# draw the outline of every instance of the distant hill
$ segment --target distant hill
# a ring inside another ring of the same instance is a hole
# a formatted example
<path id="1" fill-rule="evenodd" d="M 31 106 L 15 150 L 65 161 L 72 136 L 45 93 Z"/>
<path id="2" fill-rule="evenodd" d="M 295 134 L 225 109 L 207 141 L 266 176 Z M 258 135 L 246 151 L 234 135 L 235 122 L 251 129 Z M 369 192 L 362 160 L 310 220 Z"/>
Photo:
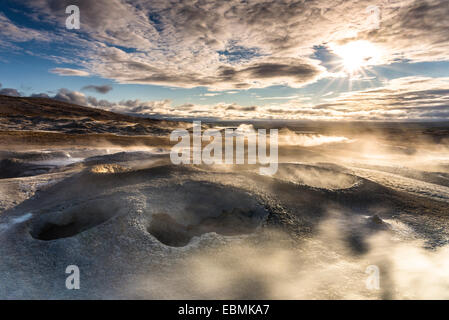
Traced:
<path id="1" fill-rule="evenodd" d="M 68 134 L 112 134 L 126 136 L 146 136 L 150 135 L 155 136 L 167 135 L 175 128 L 186 126 L 183 123 L 139 117 L 130 115 L 120 114 L 95 108 L 87 107 L 59 101 L 47 98 L 13 97 L 0 95 L 0 131 L 7 132 L 19 131 L 50 132 Z"/>
<path id="2" fill-rule="evenodd" d="M 127 115 L 119 114 L 95 108 L 81 106 L 52 99 L 46 98 L 15 97 L 0 95 L 0 116 L 22 116 L 37 117 L 54 118 L 77 119 L 85 117 L 91 118 L 93 120 L 102 121 L 107 120 L 124 121 L 137 123 L 154 124 L 162 122 L 158 120 L 138 117 Z"/>

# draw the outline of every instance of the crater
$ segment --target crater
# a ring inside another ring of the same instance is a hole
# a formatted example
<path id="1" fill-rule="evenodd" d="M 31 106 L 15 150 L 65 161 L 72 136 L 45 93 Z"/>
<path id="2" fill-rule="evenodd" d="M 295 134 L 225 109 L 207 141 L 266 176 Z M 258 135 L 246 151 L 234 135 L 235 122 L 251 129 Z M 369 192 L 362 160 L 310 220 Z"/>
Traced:
<path id="1" fill-rule="evenodd" d="M 97 200 L 90 201 L 81 205 L 75 206 L 56 212 L 45 213 L 36 218 L 32 224 L 30 232 L 31 236 L 36 239 L 47 241 L 71 237 L 95 227 L 106 222 L 115 216 L 126 213 L 126 206 L 110 199 Z"/>
<path id="2" fill-rule="evenodd" d="M 173 218 L 170 215 L 163 213 L 153 215 L 153 218 L 147 230 L 151 234 L 157 239 L 164 244 L 169 246 L 176 247 L 182 247 L 187 245 L 190 241 L 193 236 L 189 232 L 186 227 L 179 223 Z"/>
<path id="3" fill-rule="evenodd" d="M 268 215 L 268 211 L 255 198 L 252 194 L 237 188 L 205 182 L 191 181 L 186 183 L 155 189 L 146 190 L 148 195 L 148 213 L 152 217 L 146 230 L 162 243 L 169 246 L 178 247 L 186 246 L 193 237 L 213 232 L 226 236 L 233 236 L 249 234 L 255 232 Z"/>
<path id="4" fill-rule="evenodd" d="M 0 179 L 4 179 L 24 177 L 35 176 L 48 173 L 57 167 L 53 165 L 40 165 L 29 163 L 23 160 L 17 159 L 4 159 L 0 161 Z"/>
<path id="5" fill-rule="evenodd" d="M 169 214 L 163 213 L 153 215 L 152 220 L 147 230 L 151 234 L 164 244 L 169 246 L 178 247 L 186 246 L 194 236 L 200 236 L 203 234 L 213 232 L 227 236 L 233 236 L 253 233 L 260 224 L 261 220 L 257 213 L 250 209 L 248 210 L 237 208 L 230 211 L 223 211 L 219 216 L 206 218 L 196 225 L 191 225 L 185 226 L 179 223 L 173 218 Z"/>
<path id="6" fill-rule="evenodd" d="M 341 172 L 334 168 L 328 168 L 316 166 L 295 164 L 296 165 L 280 165 L 276 174 L 275 178 L 292 183 L 296 184 L 309 186 L 315 188 L 334 190 L 349 189 L 358 183 L 360 179 L 347 173 Z"/>

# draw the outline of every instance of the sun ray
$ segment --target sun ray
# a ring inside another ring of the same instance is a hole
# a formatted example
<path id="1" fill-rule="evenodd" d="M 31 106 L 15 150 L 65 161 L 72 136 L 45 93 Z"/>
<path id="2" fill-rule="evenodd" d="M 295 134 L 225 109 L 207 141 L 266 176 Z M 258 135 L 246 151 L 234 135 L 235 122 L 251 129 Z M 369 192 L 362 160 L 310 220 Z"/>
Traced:
<path id="1" fill-rule="evenodd" d="M 358 74 L 360 74 L 363 69 L 369 66 L 378 64 L 381 59 L 381 53 L 380 49 L 370 42 L 364 40 L 360 40 L 341 45 L 333 45 L 331 48 L 335 54 L 336 54 L 341 58 L 340 65 L 341 69 L 349 75 L 352 76 Z"/>

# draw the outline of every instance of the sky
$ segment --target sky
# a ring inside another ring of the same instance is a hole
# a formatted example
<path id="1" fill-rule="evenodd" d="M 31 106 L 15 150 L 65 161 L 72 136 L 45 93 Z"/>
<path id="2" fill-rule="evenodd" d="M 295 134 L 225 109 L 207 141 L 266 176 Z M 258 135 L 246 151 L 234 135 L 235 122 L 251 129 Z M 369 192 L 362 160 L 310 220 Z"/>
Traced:
<path id="1" fill-rule="evenodd" d="M 430 121 L 449 121 L 449 2 L 445 0 L 222 0 L 2 0 L 0 4 L 0 94 L 23 96 L 48 97 L 77 104 L 143 116 L 177 118 L 201 118 L 229 120 L 279 119 L 296 120 Z M 67 21 L 74 23 L 74 11 L 65 12 L 70 4 L 79 7 L 79 29 L 67 29 Z"/>

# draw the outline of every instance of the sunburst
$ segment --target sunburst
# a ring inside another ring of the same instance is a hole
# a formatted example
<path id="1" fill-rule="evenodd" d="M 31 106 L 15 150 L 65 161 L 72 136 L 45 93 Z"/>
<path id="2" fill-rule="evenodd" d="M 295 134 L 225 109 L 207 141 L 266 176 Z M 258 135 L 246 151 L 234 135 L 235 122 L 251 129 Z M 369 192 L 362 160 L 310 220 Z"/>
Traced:
<path id="1" fill-rule="evenodd" d="M 351 75 L 362 72 L 362 71 L 369 66 L 378 64 L 380 62 L 382 54 L 380 49 L 372 43 L 368 41 L 362 40 L 347 43 L 343 45 L 336 45 L 332 47 L 333 52 L 338 55 L 341 59 L 341 66 L 343 70 L 347 73 Z"/>

